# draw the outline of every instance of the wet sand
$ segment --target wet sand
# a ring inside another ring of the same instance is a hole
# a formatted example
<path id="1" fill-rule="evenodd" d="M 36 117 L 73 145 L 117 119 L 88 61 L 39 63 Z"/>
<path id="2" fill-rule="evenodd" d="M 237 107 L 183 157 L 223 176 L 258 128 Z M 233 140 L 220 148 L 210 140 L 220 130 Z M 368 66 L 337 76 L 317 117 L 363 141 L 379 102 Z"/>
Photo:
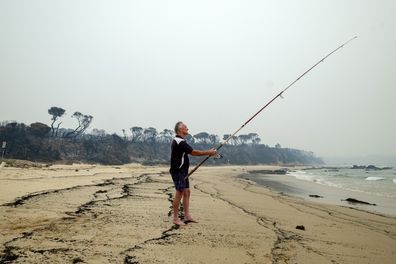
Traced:
<path id="1" fill-rule="evenodd" d="M 252 170 L 253 173 L 245 173 L 239 177 L 246 179 L 251 180 L 262 186 L 281 193 L 301 198 L 310 201 L 349 207 L 354 209 L 367 211 L 379 214 L 387 215 L 392 217 L 396 217 L 396 199 L 394 198 L 383 196 L 378 196 L 373 194 L 351 190 L 347 190 L 331 186 L 324 185 L 314 182 L 296 179 L 295 177 L 287 175 L 280 175 L 256 173 Z M 358 203 L 353 203 L 345 201 L 349 198 L 353 198 L 365 202 L 370 203 L 370 205 Z M 315 195 L 320 197 L 310 197 L 310 195 Z"/>
<path id="2" fill-rule="evenodd" d="M 171 224 L 170 207 L 174 192 L 167 167 L 146 167 L 132 164 L 118 167 L 108 166 L 80 165 L 22 169 L 14 168 L 0 168 L 0 263 L 394 263 L 396 259 L 396 218 L 388 217 L 343 207 L 312 202 L 282 195 L 237 176 L 251 169 L 271 169 L 275 167 L 206 167 L 199 170 L 191 179 L 192 192 L 191 205 L 192 214 L 199 222 L 179 229 Z M 296 229 L 296 225 L 303 225 L 305 230 Z"/>

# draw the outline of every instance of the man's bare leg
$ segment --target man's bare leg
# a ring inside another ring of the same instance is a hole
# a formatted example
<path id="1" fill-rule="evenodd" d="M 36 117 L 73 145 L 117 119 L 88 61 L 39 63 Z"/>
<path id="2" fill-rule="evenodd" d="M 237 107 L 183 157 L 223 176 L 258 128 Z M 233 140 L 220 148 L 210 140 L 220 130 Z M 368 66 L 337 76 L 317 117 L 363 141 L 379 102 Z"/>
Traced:
<path id="1" fill-rule="evenodd" d="M 190 214 L 189 209 L 189 205 L 190 193 L 191 193 L 189 188 L 188 188 L 186 189 L 185 189 L 183 197 L 184 216 L 184 220 L 186 223 L 186 221 L 195 223 L 199 223 L 195 220 L 194 220 Z"/>
<path id="2" fill-rule="evenodd" d="M 184 226 L 186 224 L 182 221 L 181 221 L 178 215 L 179 211 L 180 202 L 182 198 L 184 195 L 184 191 L 180 191 L 176 190 L 175 198 L 174 199 L 172 204 L 173 210 L 173 223 L 180 226 Z"/>

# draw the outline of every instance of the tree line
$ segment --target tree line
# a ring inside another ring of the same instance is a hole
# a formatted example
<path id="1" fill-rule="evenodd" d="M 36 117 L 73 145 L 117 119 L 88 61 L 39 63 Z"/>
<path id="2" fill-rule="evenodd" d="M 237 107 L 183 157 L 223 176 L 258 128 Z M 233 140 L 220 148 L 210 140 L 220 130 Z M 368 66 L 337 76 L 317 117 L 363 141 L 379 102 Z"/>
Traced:
<path id="1" fill-rule="evenodd" d="M 77 126 L 74 130 L 59 128 L 62 123 L 61 119 L 65 114 L 66 110 L 62 108 L 53 106 L 47 111 L 51 116 L 51 125 L 48 129 L 46 124 L 39 123 L 35 123 L 34 126 L 39 126 L 43 129 L 42 132 L 44 133 L 50 128 L 51 137 L 57 137 L 76 138 L 83 135 L 93 120 L 93 116 L 83 114 L 77 111 L 71 116 L 79 122 Z M 137 126 L 130 127 L 130 135 L 127 135 L 126 130 L 123 128 L 123 136 L 125 140 L 129 140 L 134 143 L 138 142 L 153 143 L 169 143 L 175 135 L 174 131 L 169 129 L 165 129 L 159 132 L 157 129 L 152 127 L 144 128 Z M 194 135 L 188 135 L 187 140 L 192 143 L 207 144 L 215 145 L 220 143 L 220 136 L 214 134 L 210 134 L 206 132 L 201 132 Z M 242 134 L 237 136 L 233 136 L 229 141 L 228 144 L 232 145 L 247 144 L 259 144 L 261 140 L 257 133 L 250 133 L 248 134 Z M 94 128 L 90 134 L 101 138 L 106 135 L 106 130 Z M 224 140 L 228 138 L 231 134 L 224 134 L 222 138 Z"/>
<path id="2" fill-rule="evenodd" d="M 170 143 L 175 135 L 174 131 L 167 129 L 160 131 L 152 127 L 145 128 L 133 125 L 129 130 L 123 129 L 123 135 L 109 134 L 104 130 L 95 128 L 88 134 L 87 130 L 93 121 L 93 116 L 76 111 L 70 116 L 78 121 L 75 128 L 61 128 L 62 120 L 67 112 L 61 107 L 52 107 L 47 110 L 50 117 L 50 125 L 38 122 L 27 125 L 14 121 L 4 121 L 0 123 L 0 141 L 7 142 L 7 148 L 5 152 L 7 158 L 23 159 L 35 161 L 50 162 L 90 162 L 106 164 L 123 164 L 131 162 L 139 162 L 145 164 L 164 164 L 169 162 L 170 150 Z M 250 133 L 232 137 L 228 144 L 221 151 L 224 157 L 220 159 L 211 159 L 212 164 L 320 164 L 324 162 L 312 153 L 307 151 L 283 148 L 278 143 L 274 148 L 261 143 L 261 139 L 257 133 Z M 230 135 L 225 134 L 221 138 L 217 135 L 205 132 L 201 132 L 194 135 L 189 135 L 186 139 L 193 147 L 202 148 L 208 148 L 218 145 L 221 139 L 227 139 Z M 197 161 L 193 157 L 192 162 Z"/>

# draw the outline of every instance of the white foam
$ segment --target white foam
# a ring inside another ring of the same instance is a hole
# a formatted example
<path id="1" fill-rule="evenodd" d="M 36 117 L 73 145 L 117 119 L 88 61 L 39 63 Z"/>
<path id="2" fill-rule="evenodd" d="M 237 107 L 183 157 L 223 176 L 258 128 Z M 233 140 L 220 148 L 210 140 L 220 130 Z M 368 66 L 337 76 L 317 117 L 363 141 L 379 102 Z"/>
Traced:
<path id="1" fill-rule="evenodd" d="M 380 177 L 379 177 L 372 176 L 368 177 L 364 180 L 371 181 L 375 181 L 384 180 L 384 178 Z"/>
<path id="2" fill-rule="evenodd" d="M 317 180 L 315 176 L 310 173 L 308 173 L 304 171 L 294 171 L 287 174 L 290 176 L 292 176 L 299 180 L 309 181 L 312 182 L 316 182 Z"/>
<path id="3" fill-rule="evenodd" d="M 396 178 L 392 180 L 394 181 L 392 182 L 396 183 Z"/>

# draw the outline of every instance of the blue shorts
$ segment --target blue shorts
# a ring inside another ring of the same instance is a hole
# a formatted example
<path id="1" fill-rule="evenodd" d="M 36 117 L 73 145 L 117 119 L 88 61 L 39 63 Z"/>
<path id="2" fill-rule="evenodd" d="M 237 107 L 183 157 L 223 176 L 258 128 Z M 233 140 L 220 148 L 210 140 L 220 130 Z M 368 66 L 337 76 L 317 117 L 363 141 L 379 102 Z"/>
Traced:
<path id="1" fill-rule="evenodd" d="M 188 172 L 181 171 L 177 171 L 175 172 L 171 172 L 172 179 L 176 190 L 181 191 L 182 191 L 187 188 L 189 188 L 189 181 L 188 177 L 186 180 L 185 178 L 188 174 Z"/>

